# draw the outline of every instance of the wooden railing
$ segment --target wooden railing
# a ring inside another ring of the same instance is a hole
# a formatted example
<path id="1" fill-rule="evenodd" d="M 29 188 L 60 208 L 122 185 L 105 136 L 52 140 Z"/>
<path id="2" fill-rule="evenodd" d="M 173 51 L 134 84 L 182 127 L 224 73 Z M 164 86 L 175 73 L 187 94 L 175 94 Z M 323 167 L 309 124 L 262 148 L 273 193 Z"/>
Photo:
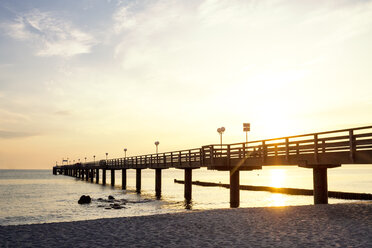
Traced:
<path id="1" fill-rule="evenodd" d="M 213 159 L 223 158 L 225 157 L 229 159 L 256 158 L 258 157 L 264 160 L 270 157 L 276 157 L 283 156 L 287 158 L 293 155 L 313 154 L 315 159 L 321 154 L 326 154 L 338 152 L 348 152 L 350 157 L 351 162 L 354 162 L 356 152 L 361 151 L 372 151 L 372 126 L 366 126 L 368 127 L 363 127 L 325 132 L 315 133 L 293 136 L 255 141 L 231 144 L 218 144 L 203 146 L 202 148 L 204 156 L 203 158 L 204 162 L 209 160 L 209 163 L 213 163 Z"/>
<path id="2" fill-rule="evenodd" d="M 322 154 L 330 154 L 338 152 L 348 152 L 350 160 L 353 164 L 356 153 L 362 151 L 372 151 L 372 126 L 367 126 L 350 129 L 345 129 L 333 131 L 316 133 L 262 140 L 248 142 L 229 144 L 214 144 L 192 149 L 161 153 L 135 156 L 123 158 L 117 158 L 105 160 L 101 160 L 96 162 L 80 163 L 68 166 L 83 167 L 101 167 L 118 168 L 123 167 L 130 168 L 149 167 L 153 168 L 160 167 L 167 167 L 208 166 L 214 164 L 214 160 L 223 159 L 255 159 L 260 158 L 263 162 L 270 158 L 283 157 L 288 160 L 290 156 L 310 155 L 314 156 L 315 160 Z"/>

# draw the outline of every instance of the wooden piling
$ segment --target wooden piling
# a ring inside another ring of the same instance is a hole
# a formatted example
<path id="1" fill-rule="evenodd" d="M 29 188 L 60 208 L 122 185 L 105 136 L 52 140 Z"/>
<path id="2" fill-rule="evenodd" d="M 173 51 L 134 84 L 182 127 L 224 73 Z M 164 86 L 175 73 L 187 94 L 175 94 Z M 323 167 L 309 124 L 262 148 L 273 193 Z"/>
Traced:
<path id="1" fill-rule="evenodd" d="M 231 208 L 235 208 L 239 207 L 240 202 L 239 179 L 239 170 L 230 170 L 230 206 Z"/>
<path id="2" fill-rule="evenodd" d="M 96 183 L 99 184 L 99 169 L 96 169 Z"/>
<path id="3" fill-rule="evenodd" d="M 115 184 L 115 170 L 113 169 L 111 169 L 111 186 L 114 186 Z"/>
<path id="4" fill-rule="evenodd" d="M 139 193 L 141 192 L 141 170 L 143 169 L 138 169 L 137 167 L 136 172 L 136 192 Z"/>
<path id="5" fill-rule="evenodd" d="M 190 168 L 186 168 L 185 171 L 185 180 L 184 195 L 186 202 L 191 202 L 192 196 L 192 169 Z"/>
<path id="6" fill-rule="evenodd" d="M 313 174 L 314 194 L 314 204 L 328 204 L 328 195 L 327 176 L 327 168 L 313 168 Z"/>
<path id="7" fill-rule="evenodd" d="M 156 168 L 155 171 L 155 186 L 156 196 L 159 200 L 161 196 L 161 185 L 162 173 L 162 169 L 158 168 Z"/>
<path id="8" fill-rule="evenodd" d="M 93 184 L 94 176 L 94 169 L 91 169 L 90 172 L 90 180 Z"/>
<path id="9" fill-rule="evenodd" d="M 106 185 L 106 169 L 102 169 L 102 184 L 105 185 Z"/>
<path id="10" fill-rule="evenodd" d="M 126 186 L 127 182 L 126 183 L 127 177 L 127 173 L 126 169 L 122 169 L 122 189 L 125 190 L 126 190 Z"/>

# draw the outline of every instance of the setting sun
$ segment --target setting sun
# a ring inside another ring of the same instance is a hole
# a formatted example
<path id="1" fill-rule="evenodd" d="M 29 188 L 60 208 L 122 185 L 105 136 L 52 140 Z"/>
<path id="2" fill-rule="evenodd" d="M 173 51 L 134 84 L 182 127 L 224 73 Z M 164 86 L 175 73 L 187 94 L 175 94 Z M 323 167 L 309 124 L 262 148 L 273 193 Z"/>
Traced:
<path id="1" fill-rule="evenodd" d="M 286 173 L 285 170 L 281 169 L 274 169 L 270 170 L 271 179 L 270 186 L 275 187 L 282 187 L 286 177 Z"/>

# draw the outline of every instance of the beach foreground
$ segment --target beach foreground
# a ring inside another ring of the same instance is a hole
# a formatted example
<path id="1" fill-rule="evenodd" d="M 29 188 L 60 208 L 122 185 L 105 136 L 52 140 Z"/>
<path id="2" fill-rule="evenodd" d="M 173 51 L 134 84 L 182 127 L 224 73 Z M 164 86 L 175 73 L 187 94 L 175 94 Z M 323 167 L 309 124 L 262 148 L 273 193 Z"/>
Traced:
<path id="1" fill-rule="evenodd" d="M 12 226 L 0 226 L 0 247 L 107 247 L 114 246 L 137 247 L 372 247 L 372 203 L 356 203 L 351 204 L 317 205 L 286 207 L 223 209 L 148 216 L 107 219 L 71 222 Z"/>

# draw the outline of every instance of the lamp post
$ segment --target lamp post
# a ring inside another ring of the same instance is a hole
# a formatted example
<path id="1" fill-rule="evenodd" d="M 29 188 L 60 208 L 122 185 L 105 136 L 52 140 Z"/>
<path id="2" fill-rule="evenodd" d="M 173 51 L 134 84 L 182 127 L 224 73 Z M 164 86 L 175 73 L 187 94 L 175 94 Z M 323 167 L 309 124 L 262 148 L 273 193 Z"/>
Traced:
<path id="1" fill-rule="evenodd" d="M 95 164 L 95 157 L 97 156 L 93 155 L 94 161 Z"/>
<path id="2" fill-rule="evenodd" d="M 158 154 L 158 145 L 160 144 L 159 141 L 155 141 L 155 143 L 154 143 L 156 146 L 156 154 Z"/>
<path id="3" fill-rule="evenodd" d="M 86 162 L 87 156 L 86 158 L 85 156 L 85 164 Z"/>
<path id="4" fill-rule="evenodd" d="M 108 158 L 108 153 L 106 151 L 106 163 Z"/>
<path id="5" fill-rule="evenodd" d="M 222 148 L 222 134 L 224 133 L 225 129 L 225 127 L 220 127 L 222 128 L 218 128 L 217 131 L 220 135 L 220 140 L 221 150 Z"/>
<path id="6" fill-rule="evenodd" d="M 124 148 L 124 149 L 125 159 L 126 157 L 127 148 Z"/>

